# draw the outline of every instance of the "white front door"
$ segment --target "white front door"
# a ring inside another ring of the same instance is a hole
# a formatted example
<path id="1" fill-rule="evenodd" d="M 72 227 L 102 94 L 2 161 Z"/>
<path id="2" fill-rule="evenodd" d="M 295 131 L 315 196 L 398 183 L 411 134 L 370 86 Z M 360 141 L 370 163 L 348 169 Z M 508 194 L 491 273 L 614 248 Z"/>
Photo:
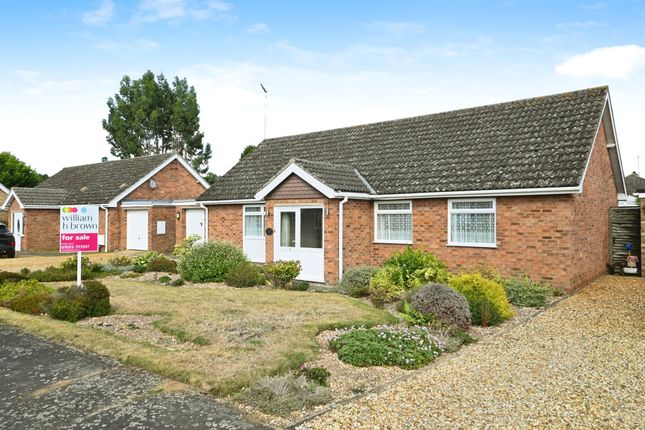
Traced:
<path id="1" fill-rule="evenodd" d="M 316 282 L 324 282 L 324 265 L 323 206 L 310 206 L 288 207 L 275 207 L 275 215 L 274 228 L 275 232 L 274 245 L 275 260 L 297 260 L 301 262 L 302 270 L 298 279 Z"/>
<path id="2" fill-rule="evenodd" d="M 185 211 L 186 221 L 186 237 L 193 235 L 198 235 L 203 241 L 205 238 L 205 213 L 203 209 L 188 209 Z"/>
<path id="3" fill-rule="evenodd" d="M 264 219 L 265 214 L 263 205 L 248 205 L 243 208 L 244 213 L 243 216 L 244 220 L 243 231 L 243 243 L 244 253 L 250 261 L 258 263 L 264 263 L 266 251 L 265 244 Z"/>
<path id="4" fill-rule="evenodd" d="M 127 210 L 127 224 L 126 228 L 127 238 L 126 248 L 132 250 L 148 250 L 148 210 Z"/>
<path id="5" fill-rule="evenodd" d="M 24 213 L 20 212 L 12 213 L 12 232 L 14 236 L 15 242 L 15 251 L 21 251 L 21 240 L 24 235 Z"/>

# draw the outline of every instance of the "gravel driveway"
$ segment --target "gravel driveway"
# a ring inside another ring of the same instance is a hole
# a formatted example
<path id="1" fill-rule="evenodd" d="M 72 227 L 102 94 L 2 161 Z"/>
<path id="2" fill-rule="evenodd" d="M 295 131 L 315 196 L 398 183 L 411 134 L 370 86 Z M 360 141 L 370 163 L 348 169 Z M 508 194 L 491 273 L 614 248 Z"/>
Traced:
<path id="1" fill-rule="evenodd" d="M 339 429 L 502 428 L 645 428 L 645 280 L 638 278 L 612 277 L 606 276 L 589 285 L 580 292 L 540 314 L 527 323 L 498 336 L 466 348 L 463 353 L 448 357 L 410 379 L 333 410 L 298 428 L 305 429 Z"/>

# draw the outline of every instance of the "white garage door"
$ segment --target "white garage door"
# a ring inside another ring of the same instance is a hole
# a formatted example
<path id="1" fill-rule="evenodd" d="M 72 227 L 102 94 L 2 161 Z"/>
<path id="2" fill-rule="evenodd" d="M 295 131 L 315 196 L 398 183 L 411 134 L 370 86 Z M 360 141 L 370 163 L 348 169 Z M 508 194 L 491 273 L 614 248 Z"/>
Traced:
<path id="1" fill-rule="evenodd" d="M 186 209 L 186 237 L 193 235 L 197 235 L 201 237 L 202 241 L 205 237 L 205 230 L 204 226 L 205 220 L 205 214 L 203 209 Z"/>
<path id="2" fill-rule="evenodd" d="M 148 250 L 148 210 L 127 210 L 127 249 L 136 250 Z"/>

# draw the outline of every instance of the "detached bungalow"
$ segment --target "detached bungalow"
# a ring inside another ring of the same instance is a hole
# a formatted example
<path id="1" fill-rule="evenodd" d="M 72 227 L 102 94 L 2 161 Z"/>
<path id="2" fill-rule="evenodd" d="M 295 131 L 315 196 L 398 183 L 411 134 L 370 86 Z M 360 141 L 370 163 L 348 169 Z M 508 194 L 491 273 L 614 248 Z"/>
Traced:
<path id="1" fill-rule="evenodd" d="M 181 157 L 175 154 L 161 154 L 65 168 L 34 188 L 13 187 L 2 206 L 9 210 L 10 224 L 16 238 L 16 250 L 59 250 L 59 211 L 61 206 L 87 204 L 100 206 L 99 243 L 103 251 L 124 249 L 170 251 L 186 234 L 204 234 L 204 211 L 193 200 L 207 189 L 208 183 Z"/>
<path id="2" fill-rule="evenodd" d="M 196 200 L 207 207 L 207 233 L 210 240 L 227 240 L 238 244 L 254 262 L 296 258 L 302 262 L 301 278 L 313 281 L 336 282 L 347 267 L 379 264 L 393 252 L 409 245 L 424 247 L 445 261 L 453 270 L 482 263 L 494 266 L 507 275 L 523 273 L 568 289 L 580 286 L 605 272 L 609 261 L 608 232 L 608 209 L 617 205 L 617 195 L 625 192 L 620 154 L 615 134 L 608 88 L 603 87 L 461 110 L 265 140 Z"/>

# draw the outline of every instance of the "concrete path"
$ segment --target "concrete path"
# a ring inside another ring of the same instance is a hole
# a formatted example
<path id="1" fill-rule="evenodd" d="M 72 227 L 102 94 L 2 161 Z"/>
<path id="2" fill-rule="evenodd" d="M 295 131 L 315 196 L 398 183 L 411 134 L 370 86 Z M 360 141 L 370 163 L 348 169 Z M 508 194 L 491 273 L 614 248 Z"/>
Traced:
<path id="1" fill-rule="evenodd" d="M 114 361 L 51 342 L 11 327 L 0 325 L 0 429 L 207 429 L 246 430 L 267 428 L 247 422 L 238 414 L 220 403 L 213 397 L 196 392 L 151 373 L 121 365 Z"/>
<path id="2" fill-rule="evenodd" d="M 408 380 L 344 405 L 302 425 L 300 429 L 382 429 L 460 429 L 464 428 L 615 429 L 645 429 L 645 279 L 605 276 L 524 324 L 498 336 L 467 347 L 460 353 L 442 360 Z"/>

